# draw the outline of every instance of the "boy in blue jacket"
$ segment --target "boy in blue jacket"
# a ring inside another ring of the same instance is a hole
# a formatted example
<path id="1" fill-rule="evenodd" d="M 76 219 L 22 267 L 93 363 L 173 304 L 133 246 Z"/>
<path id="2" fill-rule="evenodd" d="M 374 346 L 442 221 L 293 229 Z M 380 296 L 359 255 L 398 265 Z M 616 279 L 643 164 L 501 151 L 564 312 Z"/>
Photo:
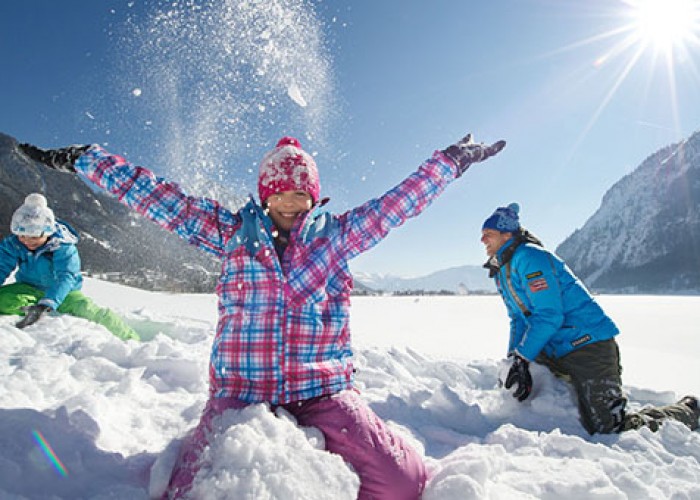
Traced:
<path id="1" fill-rule="evenodd" d="M 484 267 L 488 269 L 507 308 L 510 319 L 510 336 L 508 355 L 511 364 L 504 384 L 506 389 L 514 387 L 513 396 L 522 402 L 529 397 L 532 387 L 532 378 L 529 371 L 529 363 L 535 361 L 545 365 L 556 375 L 568 380 L 575 390 L 582 425 L 590 434 L 619 432 L 646 426 L 656 431 L 662 419 L 670 418 L 680 421 L 693 430 L 698 427 L 698 399 L 688 395 L 675 404 L 659 408 L 646 408 L 637 413 L 628 413 L 625 409 L 627 401 L 622 391 L 621 372 L 618 346 L 614 338 L 620 331 L 565 263 L 554 254 L 543 248 L 542 243 L 519 224 L 519 205 L 512 203 L 506 207 L 500 207 L 483 223 L 481 240 L 489 258 Z"/>
<path id="2" fill-rule="evenodd" d="M 0 242 L 0 283 L 4 283 L 16 268 L 15 282 L 0 286 L 0 315 L 25 315 L 15 326 L 24 328 L 38 321 L 44 314 L 55 311 L 87 319 L 102 325 L 116 336 L 124 340 L 132 339 L 139 340 L 138 334 L 109 309 L 99 307 L 81 292 L 82 280 L 80 259 L 76 245 L 80 237 L 68 224 L 56 219 L 44 196 L 38 193 L 32 193 L 26 197 L 24 204 L 14 212 L 11 222 L 11 234 Z"/>

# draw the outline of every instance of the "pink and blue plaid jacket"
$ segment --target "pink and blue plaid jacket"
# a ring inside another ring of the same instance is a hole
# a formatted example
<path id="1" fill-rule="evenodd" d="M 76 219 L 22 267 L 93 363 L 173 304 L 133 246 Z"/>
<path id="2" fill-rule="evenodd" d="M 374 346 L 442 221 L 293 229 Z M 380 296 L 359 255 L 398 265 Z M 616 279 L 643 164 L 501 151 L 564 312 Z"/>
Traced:
<path id="1" fill-rule="evenodd" d="M 341 215 L 334 215 L 316 209 L 299 218 L 291 232 L 289 244 L 280 263 L 273 245 L 271 220 L 253 200 L 235 213 L 211 199 L 188 196 L 179 186 L 156 177 L 151 171 L 134 165 L 94 144 L 75 164 L 77 171 L 139 213 L 195 245 L 222 259 L 221 275 L 217 287 L 219 319 L 210 359 L 210 389 L 212 397 L 231 397 L 250 403 L 267 401 L 273 404 L 283 404 L 338 392 L 352 387 L 353 372 L 349 325 L 350 292 L 353 284 L 347 261 L 377 244 L 393 228 L 421 212 L 456 176 L 457 169 L 447 157 L 438 151 L 414 173 L 387 193 Z"/>

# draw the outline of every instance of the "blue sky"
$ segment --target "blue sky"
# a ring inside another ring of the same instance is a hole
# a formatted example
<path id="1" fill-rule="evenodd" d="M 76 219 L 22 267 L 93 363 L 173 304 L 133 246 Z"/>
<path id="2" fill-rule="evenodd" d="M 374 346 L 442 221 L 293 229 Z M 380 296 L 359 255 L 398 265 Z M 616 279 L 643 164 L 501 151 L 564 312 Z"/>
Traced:
<path id="1" fill-rule="evenodd" d="M 508 140 L 508 146 L 499 157 L 472 168 L 419 218 L 408 223 L 353 263 L 353 270 L 415 276 L 450 267 L 483 262 L 485 256 L 479 240 L 481 223 L 497 206 L 519 201 L 522 223 L 554 248 L 593 214 L 607 189 L 659 148 L 700 131 L 700 29 L 693 13 L 671 21 L 666 32 L 671 49 L 652 34 L 628 27 L 641 0 L 496 0 L 487 2 L 434 0 L 334 1 L 269 0 L 264 6 L 243 8 L 235 1 L 206 2 L 10 0 L 0 3 L 0 47 L 4 69 L 0 84 L 0 132 L 45 147 L 97 142 L 188 187 L 194 180 L 222 182 L 240 193 L 255 192 L 257 159 L 282 135 L 297 135 L 318 160 L 323 193 L 332 199 L 329 209 L 340 213 L 390 189 L 436 149 L 442 149 L 471 130 L 482 141 Z M 653 14 L 649 29 L 663 28 L 657 25 L 677 0 L 664 0 L 665 10 Z"/>

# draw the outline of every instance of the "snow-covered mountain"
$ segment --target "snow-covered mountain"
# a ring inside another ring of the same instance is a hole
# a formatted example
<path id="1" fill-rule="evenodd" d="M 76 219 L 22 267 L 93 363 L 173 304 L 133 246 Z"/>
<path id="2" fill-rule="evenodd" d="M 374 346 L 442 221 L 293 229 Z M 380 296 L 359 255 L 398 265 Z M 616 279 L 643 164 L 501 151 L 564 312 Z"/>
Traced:
<path id="1" fill-rule="evenodd" d="M 598 291 L 634 293 L 700 293 L 700 131 L 686 140 L 666 147 L 649 156 L 642 164 L 611 187 L 604 196 L 600 207 L 584 225 L 559 245 L 556 251 L 590 288 Z"/>
<path id="2" fill-rule="evenodd" d="M 83 268 L 86 273 L 148 289 L 199 292 L 212 292 L 220 269 L 219 262 L 200 250 L 194 248 L 118 203 L 115 199 L 94 191 L 77 176 L 58 172 L 36 165 L 18 151 L 16 138 L 0 133 L 0 238 L 8 234 L 11 216 L 15 209 L 22 204 L 26 195 L 32 192 L 44 193 L 57 217 L 70 223 L 81 235 L 79 246 Z"/>
<path id="3" fill-rule="evenodd" d="M 464 295 L 471 294 L 495 293 L 496 289 L 492 279 L 488 278 L 488 273 L 482 266 L 466 265 L 441 270 L 422 277 L 410 278 L 403 278 L 391 275 L 376 274 L 357 272 L 352 273 L 357 284 L 375 291 L 390 292 L 416 292 L 435 293 L 446 292 Z"/>
<path id="4" fill-rule="evenodd" d="M 664 148 L 650 156 L 636 169 L 611 187 L 604 197 L 600 207 L 586 223 L 560 244 L 556 251 L 592 290 L 608 292 L 645 293 L 700 293 L 700 131 L 685 141 Z M 188 245 L 127 209 L 111 198 L 93 191 L 77 177 L 35 167 L 16 150 L 16 139 L 0 133 L 0 236 L 6 235 L 11 215 L 27 194 L 36 191 L 44 193 L 58 217 L 67 220 L 82 234 L 80 247 L 84 271 L 148 289 L 173 289 L 187 291 L 211 291 L 218 274 L 219 263 L 204 253 Z M 484 269 L 476 265 L 467 265 L 437 271 L 426 276 L 411 278 L 354 272 L 357 291 L 448 293 L 495 293 L 495 287 Z M 242 202 L 234 199 L 233 207 Z"/>

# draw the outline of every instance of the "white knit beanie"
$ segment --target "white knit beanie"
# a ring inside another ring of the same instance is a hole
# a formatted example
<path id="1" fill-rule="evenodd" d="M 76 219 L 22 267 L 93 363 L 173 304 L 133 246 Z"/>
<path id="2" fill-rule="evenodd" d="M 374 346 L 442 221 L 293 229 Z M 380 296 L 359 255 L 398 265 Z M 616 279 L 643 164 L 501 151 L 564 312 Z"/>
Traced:
<path id="1" fill-rule="evenodd" d="M 16 235 L 21 236 L 37 237 L 46 235 L 47 236 L 55 233 L 55 219 L 53 211 L 48 207 L 46 198 L 41 193 L 31 193 L 25 199 L 24 204 L 17 209 L 12 216 L 11 225 L 11 232 Z"/>

